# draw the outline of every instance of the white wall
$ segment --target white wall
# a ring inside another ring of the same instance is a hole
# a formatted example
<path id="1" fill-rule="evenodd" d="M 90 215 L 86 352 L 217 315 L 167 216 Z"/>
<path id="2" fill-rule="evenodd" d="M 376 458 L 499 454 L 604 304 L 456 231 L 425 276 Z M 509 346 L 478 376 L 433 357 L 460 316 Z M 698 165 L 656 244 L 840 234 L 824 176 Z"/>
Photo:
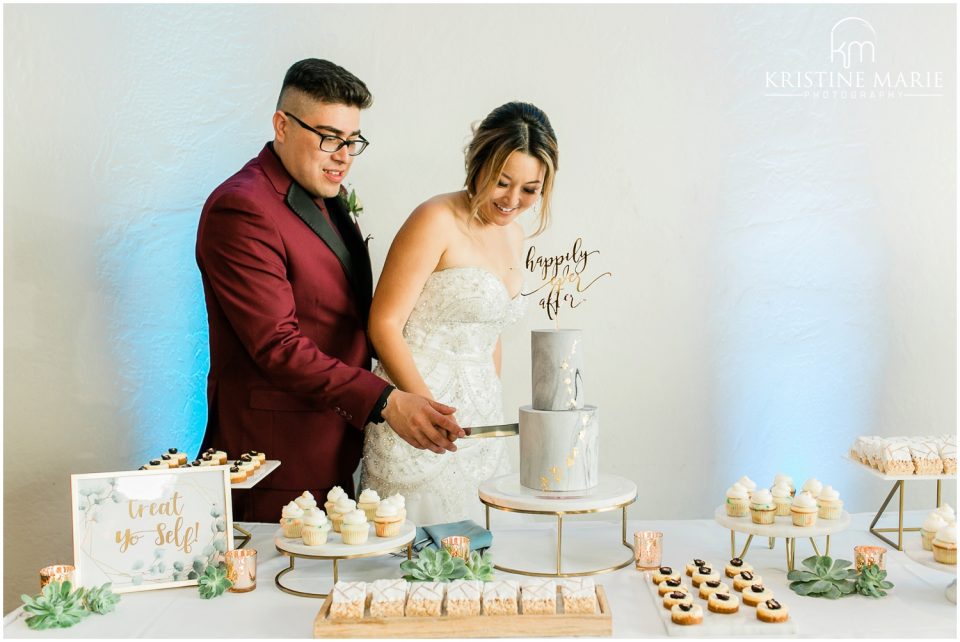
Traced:
<path id="1" fill-rule="evenodd" d="M 270 117 L 284 71 L 295 59 L 329 57 L 366 80 L 376 98 L 362 125 L 373 146 L 356 164 L 351 179 L 367 204 L 362 223 L 372 236 L 375 273 L 405 215 L 425 197 L 459 187 L 469 125 L 508 99 L 526 99 L 545 109 L 557 130 L 562 154 L 552 229 L 534 242 L 546 251 L 563 251 L 578 236 L 601 253 L 597 266 L 613 271 L 563 323 L 588 332 L 589 397 L 603 412 L 602 470 L 633 478 L 642 488 L 632 518 L 707 517 L 729 483 L 744 473 L 765 484 L 780 470 L 801 481 L 812 474 L 839 488 L 851 511 L 875 511 L 888 488 L 840 459 L 856 434 L 924 434 L 956 431 L 956 32 L 953 6 L 309 6 L 4 6 L 4 507 L 4 612 L 34 587 L 39 566 L 70 559 L 69 473 L 132 468 L 169 445 L 196 448 L 205 414 L 206 326 L 193 245 L 198 212 L 208 192 L 255 154 L 271 136 Z M 830 29 L 851 14 L 867 20 L 876 32 L 876 62 L 862 71 L 942 71 L 943 85 L 942 95 L 847 99 L 767 96 L 766 72 L 840 69 L 830 61 Z M 506 413 L 529 401 L 529 330 L 547 322 L 533 306 L 526 320 L 505 334 Z M 932 485 L 910 487 L 909 505 L 932 506 Z"/>

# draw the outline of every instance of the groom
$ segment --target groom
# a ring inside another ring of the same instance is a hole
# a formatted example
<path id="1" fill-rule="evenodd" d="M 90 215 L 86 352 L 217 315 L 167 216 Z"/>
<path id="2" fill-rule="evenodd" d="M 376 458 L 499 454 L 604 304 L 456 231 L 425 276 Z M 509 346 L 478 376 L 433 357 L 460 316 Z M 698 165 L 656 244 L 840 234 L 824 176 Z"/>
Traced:
<path id="1" fill-rule="evenodd" d="M 372 294 L 370 258 L 360 232 L 339 195 L 353 161 L 369 144 L 360 131 L 360 111 L 372 105 L 372 97 L 364 83 L 348 71 L 326 60 L 308 59 L 295 63 L 286 74 L 273 120 L 274 140 L 240 170 L 214 190 L 202 209 L 195 252 L 202 279 L 209 325 L 210 365 L 207 388 L 208 422 L 202 446 L 223 449 L 235 459 L 248 450 L 262 451 L 283 465 L 251 490 L 234 493 L 234 514 L 237 521 L 278 521 L 282 506 L 309 489 L 322 505 L 326 491 L 338 484 L 355 498 L 352 477 L 361 457 L 364 425 L 384 421 L 410 445 L 440 453 L 457 450 L 452 441 L 464 434 L 453 417 L 454 408 L 398 390 L 370 372 L 372 352 L 365 332 Z"/>

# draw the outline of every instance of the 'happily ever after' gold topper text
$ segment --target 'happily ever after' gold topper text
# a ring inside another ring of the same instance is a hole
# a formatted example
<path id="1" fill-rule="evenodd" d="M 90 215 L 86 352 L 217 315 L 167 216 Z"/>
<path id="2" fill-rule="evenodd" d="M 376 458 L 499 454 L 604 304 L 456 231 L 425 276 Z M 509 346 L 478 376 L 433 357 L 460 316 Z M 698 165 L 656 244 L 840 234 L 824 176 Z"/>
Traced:
<path id="1" fill-rule="evenodd" d="M 599 250 L 587 250 L 582 247 L 582 238 L 578 237 L 569 252 L 555 255 L 538 255 L 536 246 L 531 246 L 527 253 L 525 267 L 530 273 L 538 275 L 542 283 L 531 291 L 523 292 L 524 297 L 540 293 L 539 306 L 545 310 L 549 319 L 559 322 L 559 314 L 562 307 L 576 308 L 587 299 L 581 295 L 604 276 L 612 276 L 612 272 L 606 271 L 588 281 L 586 273 L 591 256 L 599 254 Z"/>

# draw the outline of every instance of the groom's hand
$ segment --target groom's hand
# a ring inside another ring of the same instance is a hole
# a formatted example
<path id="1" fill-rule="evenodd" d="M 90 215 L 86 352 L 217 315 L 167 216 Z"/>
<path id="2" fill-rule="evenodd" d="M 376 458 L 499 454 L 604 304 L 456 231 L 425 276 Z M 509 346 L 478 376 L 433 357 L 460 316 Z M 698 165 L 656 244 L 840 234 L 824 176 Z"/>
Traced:
<path id="1" fill-rule="evenodd" d="M 415 394 L 394 390 L 388 397 L 386 406 L 381 414 L 395 432 L 408 443 L 416 448 L 430 450 L 440 455 L 446 451 L 454 452 L 458 448 L 452 443 L 456 438 L 466 436 L 452 415 L 456 409 Z"/>

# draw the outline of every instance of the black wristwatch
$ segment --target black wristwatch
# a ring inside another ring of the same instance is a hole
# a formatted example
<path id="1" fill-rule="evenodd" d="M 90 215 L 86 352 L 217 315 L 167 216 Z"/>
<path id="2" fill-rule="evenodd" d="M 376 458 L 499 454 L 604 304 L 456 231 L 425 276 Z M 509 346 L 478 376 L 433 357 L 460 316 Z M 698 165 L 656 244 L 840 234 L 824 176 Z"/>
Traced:
<path id="1" fill-rule="evenodd" d="M 384 421 L 382 414 L 387 405 L 389 395 L 396 389 L 394 385 L 388 384 L 375 403 L 366 423 L 371 423 L 378 424 Z"/>

